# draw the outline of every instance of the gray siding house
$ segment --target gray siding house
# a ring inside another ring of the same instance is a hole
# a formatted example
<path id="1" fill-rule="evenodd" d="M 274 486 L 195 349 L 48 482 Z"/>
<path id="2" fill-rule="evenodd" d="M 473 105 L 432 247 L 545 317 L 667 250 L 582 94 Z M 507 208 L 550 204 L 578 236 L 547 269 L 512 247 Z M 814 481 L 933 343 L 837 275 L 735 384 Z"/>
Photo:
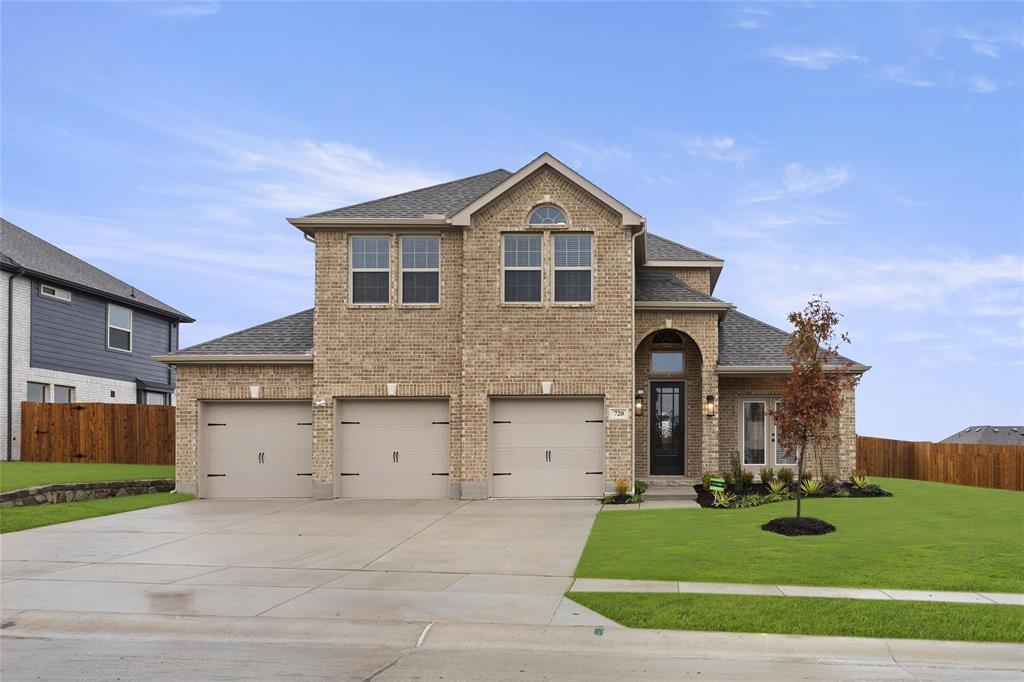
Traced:
<path id="1" fill-rule="evenodd" d="M 0 427 L 5 459 L 19 459 L 21 402 L 97 402 L 174 404 L 175 371 L 151 358 L 177 350 L 179 324 L 194 321 L 191 317 L 5 220 L 0 220 L 0 317 L 3 327 L 2 379 L 0 383 Z"/>

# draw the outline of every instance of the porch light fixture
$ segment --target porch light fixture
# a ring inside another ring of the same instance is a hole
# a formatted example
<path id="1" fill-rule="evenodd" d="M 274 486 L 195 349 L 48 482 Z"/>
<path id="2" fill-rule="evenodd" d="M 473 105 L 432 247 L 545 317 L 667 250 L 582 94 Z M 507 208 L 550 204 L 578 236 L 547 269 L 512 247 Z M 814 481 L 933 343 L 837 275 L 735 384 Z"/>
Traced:
<path id="1" fill-rule="evenodd" d="M 249 385 L 250 399 L 260 399 L 261 395 L 261 385 Z"/>
<path id="2" fill-rule="evenodd" d="M 707 394 L 704 406 L 704 412 L 705 416 L 716 416 L 718 413 L 718 403 L 716 397 L 711 394 Z"/>
<path id="3" fill-rule="evenodd" d="M 637 390 L 635 397 L 635 404 L 634 408 L 636 416 L 640 416 L 643 414 L 644 402 L 644 393 L 642 389 Z"/>

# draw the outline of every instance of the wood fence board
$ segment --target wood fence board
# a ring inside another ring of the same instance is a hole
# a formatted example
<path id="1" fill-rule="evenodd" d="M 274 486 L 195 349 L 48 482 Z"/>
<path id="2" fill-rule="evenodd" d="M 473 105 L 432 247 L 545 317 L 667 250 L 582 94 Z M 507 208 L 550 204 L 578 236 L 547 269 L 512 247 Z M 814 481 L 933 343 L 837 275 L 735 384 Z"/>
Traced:
<path id="1" fill-rule="evenodd" d="M 22 407 L 21 458 L 26 461 L 167 464 L 174 464 L 175 420 L 175 408 L 170 406 L 100 403 L 82 403 L 64 404 L 23 402 Z"/>
<path id="2" fill-rule="evenodd" d="M 917 442 L 857 436 L 857 469 L 874 476 L 901 478 L 1024 491 L 1024 446 Z"/>

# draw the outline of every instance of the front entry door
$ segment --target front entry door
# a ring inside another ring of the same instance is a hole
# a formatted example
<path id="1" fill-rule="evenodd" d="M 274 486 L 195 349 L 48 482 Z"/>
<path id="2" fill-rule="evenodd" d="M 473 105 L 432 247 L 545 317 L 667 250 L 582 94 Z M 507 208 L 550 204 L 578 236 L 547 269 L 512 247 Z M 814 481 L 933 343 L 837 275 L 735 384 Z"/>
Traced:
<path id="1" fill-rule="evenodd" d="M 650 474 L 655 475 L 684 475 L 684 382 L 656 382 L 651 385 L 650 430 Z"/>

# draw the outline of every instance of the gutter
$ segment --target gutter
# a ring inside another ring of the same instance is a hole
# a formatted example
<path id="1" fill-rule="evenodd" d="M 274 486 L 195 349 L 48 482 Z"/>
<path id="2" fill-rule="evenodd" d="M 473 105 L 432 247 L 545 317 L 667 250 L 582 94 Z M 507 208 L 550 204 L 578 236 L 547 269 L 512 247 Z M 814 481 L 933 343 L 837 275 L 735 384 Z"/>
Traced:
<path id="1" fill-rule="evenodd" d="M 152 360 L 171 365 L 224 365 L 253 364 L 266 365 L 270 364 L 289 365 L 301 365 L 314 363 L 312 354 L 290 355 L 194 355 L 178 354 L 152 355 Z"/>
<path id="2" fill-rule="evenodd" d="M 679 311 L 715 311 L 726 312 L 730 310 L 735 309 L 734 305 L 726 302 L 714 301 L 677 302 L 671 301 L 635 301 L 634 304 L 636 310 L 656 310 Z"/>
<path id="3" fill-rule="evenodd" d="M 13 284 L 15 277 L 24 272 L 19 266 L 18 268 L 12 271 L 8 278 L 7 325 L 7 409 L 6 413 L 7 429 L 7 442 L 6 461 L 12 461 L 13 455 L 13 380 L 12 376 L 13 368 Z"/>
<path id="4" fill-rule="evenodd" d="M 759 365 L 742 366 L 738 365 L 730 366 L 725 366 L 719 365 L 717 371 L 720 376 L 734 376 L 757 375 L 771 374 L 778 375 L 789 374 L 792 368 L 788 365 L 757 366 Z M 856 373 L 863 373 L 871 369 L 871 366 L 855 363 L 849 366 L 850 371 Z M 824 366 L 825 371 L 836 371 L 840 369 L 841 365 L 833 365 Z"/>

